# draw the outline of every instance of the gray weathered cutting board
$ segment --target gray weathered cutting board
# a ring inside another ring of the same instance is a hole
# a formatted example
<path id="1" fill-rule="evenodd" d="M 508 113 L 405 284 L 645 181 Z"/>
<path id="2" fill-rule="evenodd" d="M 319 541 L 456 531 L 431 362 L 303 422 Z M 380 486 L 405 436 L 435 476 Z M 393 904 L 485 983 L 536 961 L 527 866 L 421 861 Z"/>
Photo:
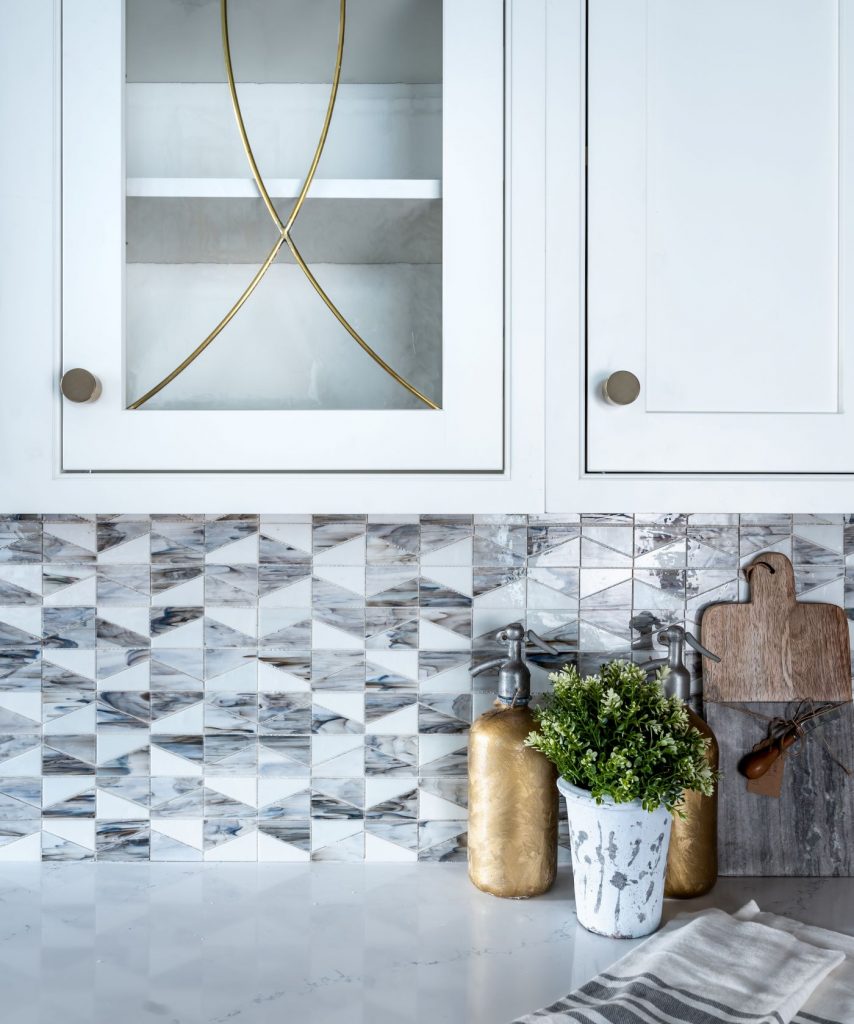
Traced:
<path id="1" fill-rule="evenodd" d="M 706 705 L 706 717 L 719 742 L 722 779 L 719 785 L 719 874 L 741 876 L 854 876 L 854 776 L 848 777 L 828 755 L 817 735 L 793 748 L 797 753 L 788 755 L 780 800 L 748 793 L 745 778 L 737 772 L 738 760 L 766 735 L 764 724 L 727 706 L 710 703 Z M 850 703 L 825 723 L 809 723 L 818 726 L 834 755 L 854 770 L 854 707 Z M 786 703 L 751 703 L 741 705 L 771 716 L 786 716 L 793 706 Z"/>

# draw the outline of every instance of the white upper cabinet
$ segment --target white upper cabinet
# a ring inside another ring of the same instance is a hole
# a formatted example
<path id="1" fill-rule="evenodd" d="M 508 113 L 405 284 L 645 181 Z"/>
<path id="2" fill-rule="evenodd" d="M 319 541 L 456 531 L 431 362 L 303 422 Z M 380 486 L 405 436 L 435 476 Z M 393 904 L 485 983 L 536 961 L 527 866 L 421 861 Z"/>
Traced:
<path id="1" fill-rule="evenodd" d="M 86 368 L 102 383 L 96 402 L 62 402 L 61 461 L 63 472 L 504 472 L 506 459 L 505 280 L 505 8 L 500 0 L 120 0 L 64 0 L 62 19 L 62 369 Z"/>
<path id="2" fill-rule="evenodd" d="M 854 467 L 854 199 L 854 18 L 844 2 L 827 0 L 590 0 L 588 11 L 587 108 L 587 291 L 586 472 L 591 473 L 853 473 Z M 621 406 L 606 402 L 602 388 L 617 371 L 629 371 L 641 386 L 636 401 Z"/>

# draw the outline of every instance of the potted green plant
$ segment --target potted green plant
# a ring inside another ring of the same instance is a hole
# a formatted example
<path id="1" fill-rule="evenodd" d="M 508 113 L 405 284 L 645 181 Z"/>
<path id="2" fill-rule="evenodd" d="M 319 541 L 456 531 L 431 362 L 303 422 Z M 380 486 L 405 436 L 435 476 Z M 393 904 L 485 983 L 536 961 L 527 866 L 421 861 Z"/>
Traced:
<path id="1" fill-rule="evenodd" d="M 599 674 L 583 678 L 571 664 L 549 677 L 554 687 L 534 713 L 537 728 L 525 741 L 554 763 L 559 773 L 558 787 L 567 801 L 578 922 L 589 930 L 612 937 L 634 938 L 654 931 L 660 923 L 671 821 L 686 789 L 712 795 L 716 778 L 706 759 L 706 739 L 690 724 L 685 707 L 679 697 L 666 697 L 660 684 L 668 669 L 661 670 L 653 680 L 641 667 L 625 661 L 613 661 L 602 666 Z"/>

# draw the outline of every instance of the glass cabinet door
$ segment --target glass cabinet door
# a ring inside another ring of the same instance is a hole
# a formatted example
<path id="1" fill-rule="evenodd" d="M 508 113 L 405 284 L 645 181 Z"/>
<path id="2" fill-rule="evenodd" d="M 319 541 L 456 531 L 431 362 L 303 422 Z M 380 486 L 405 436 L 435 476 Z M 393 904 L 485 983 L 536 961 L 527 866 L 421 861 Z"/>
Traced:
<path id="1" fill-rule="evenodd" d="M 63 401 L 63 467 L 69 470 L 400 470 L 500 471 L 504 451 L 503 3 L 498 0 L 152 0 L 65 0 L 63 11 L 63 370 L 81 366 L 99 379 L 97 402 Z"/>

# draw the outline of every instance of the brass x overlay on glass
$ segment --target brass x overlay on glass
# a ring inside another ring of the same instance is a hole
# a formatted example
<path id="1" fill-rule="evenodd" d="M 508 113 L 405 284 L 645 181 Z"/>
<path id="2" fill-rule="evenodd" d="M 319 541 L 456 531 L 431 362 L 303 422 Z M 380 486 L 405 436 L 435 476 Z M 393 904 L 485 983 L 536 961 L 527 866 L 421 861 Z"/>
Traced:
<path id="1" fill-rule="evenodd" d="M 341 74 L 344 48 L 346 16 L 346 0 L 340 0 L 338 39 L 335 67 L 327 109 L 317 146 L 303 185 L 286 221 L 282 220 L 271 199 L 257 165 L 248 137 L 236 89 L 229 42 L 227 0 L 220 0 L 222 42 L 225 66 L 232 105 L 241 139 L 253 178 L 263 201 L 279 233 L 277 240 L 264 261 L 236 302 L 203 341 L 166 377 L 130 405 L 129 409 L 138 409 L 180 375 L 214 340 L 234 317 L 253 292 L 277 257 L 283 245 L 287 245 L 295 261 L 325 305 L 358 345 L 391 377 L 428 407 L 435 410 L 438 406 L 390 366 L 359 334 L 337 307 L 315 277 L 303 258 L 290 234 L 310 189 L 326 142 L 335 106 Z"/>

